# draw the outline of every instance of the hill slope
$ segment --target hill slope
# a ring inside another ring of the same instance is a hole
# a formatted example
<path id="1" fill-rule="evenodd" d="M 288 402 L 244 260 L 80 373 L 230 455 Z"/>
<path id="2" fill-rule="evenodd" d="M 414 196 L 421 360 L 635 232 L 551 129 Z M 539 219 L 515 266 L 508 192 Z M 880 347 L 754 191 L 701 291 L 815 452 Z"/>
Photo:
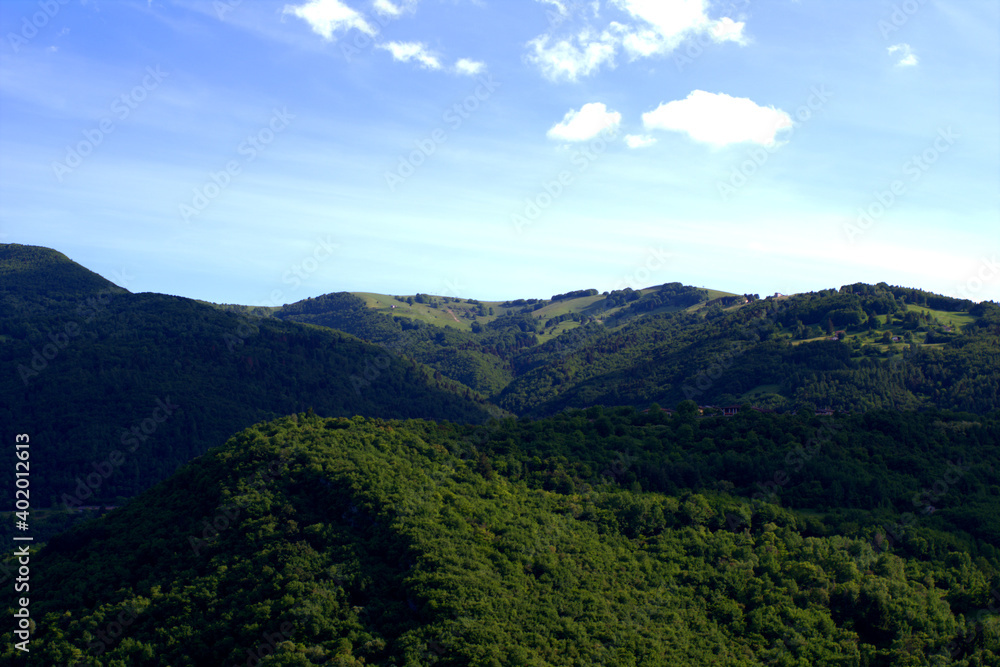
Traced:
<path id="1" fill-rule="evenodd" d="M 0 422 L 9 441 L 15 433 L 30 433 L 37 456 L 46 462 L 31 476 L 36 505 L 92 502 L 130 496 L 173 473 L 177 468 L 236 431 L 258 421 L 309 408 L 328 416 L 370 415 L 391 418 L 428 417 L 458 421 L 482 422 L 495 410 L 455 383 L 434 379 L 433 371 L 344 333 L 272 319 L 249 319 L 180 297 L 128 293 L 52 251 L 24 246 L 0 245 L 0 338 Z M 0 473 L 0 484 L 12 482 L 11 466 Z M 87 478 L 109 466 L 110 474 Z"/>
<path id="2" fill-rule="evenodd" d="M 707 404 L 750 403 L 783 411 L 816 406 L 857 412 L 877 408 L 912 409 L 934 407 L 988 412 L 1000 408 L 1000 308 L 991 303 L 978 304 L 908 288 L 860 283 L 818 292 L 760 300 L 754 295 L 730 295 L 669 283 L 658 287 L 599 295 L 595 290 L 581 290 L 547 300 L 523 299 L 496 304 L 423 295 L 413 298 L 337 293 L 303 301 L 273 311 L 276 317 L 337 328 L 399 351 L 491 397 L 494 402 L 515 414 L 548 415 L 568 407 L 583 408 L 593 404 L 647 406 L 653 400 L 669 406 L 688 398 Z M 462 327 L 427 313 L 459 313 Z"/>
<path id="3" fill-rule="evenodd" d="M 525 352 L 521 359 L 532 359 L 496 400 L 502 406 L 518 414 L 547 415 L 568 407 L 584 408 L 592 404 L 645 406 L 654 400 L 671 407 L 684 398 L 719 405 L 746 402 L 787 411 L 810 405 L 857 412 L 877 408 L 914 409 L 932 407 L 989 412 L 1000 408 L 1000 308 L 991 303 L 977 304 L 885 285 L 858 285 L 729 307 L 713 306 L 637 319 L 617 328 L 590 326 Z M 953 318 L 966 324 L 962 327 L 951 323 Z"/>
<path id="4" fill-rule="evenodd" d="M 696 419 L 689 405 L 674 419 L 626 411 L 575 413 L 533 423 L 508 420 L 474 430 L 425 422 L 319 418 L 301 414 L 250 428 L 118 511 L 52 540 L 33 560 L 33 581 L 65 583 L 33 594 L 34 656 L 48 664 L 205 666 L 260 664 L 422 665 L 885 665 L 914 664 L 993 665 L 1000 657 L 1000 622 L 986 608 L 1000 580 L 1000 556 L 994 537 L 973 538 L 951 524 L 972 507 L 996 531 L 995 508 L 996 452 L 973 464 L 966 456 L 1000 433 L 997 421 L 966 422 L 961 415 L 885 415 L 828 422 L 777 416 Z M 935 503 L 944 512 L 898 522 L 892 508 L 932 482 L 946 452 L 960 456 L 965 468 Z M 867 480 L 843 489 L 835 508 L 815 512 L 813 482 L 817 474 L 850 478 L 848 463 L 863 465 Z M 736 495 L 757 471 L 789 470 L 775 497 L 792 509 Z M 726 448 L 734 453 L 733 470 L 748 480 L 724 485 L 713 462 Z M 885 497 L 880 511 L 860 509 L 875 488 Z M 672 479 L 682 487 L 668 494 L 640 490 Z M 884 444 L 877 459 L 859 458 L 874 437 Z M 799 468 L 785 454 L 797 445 L 809 449 Z M 904 434 L 912 444 L 892 446 L 894 436 Z"/>

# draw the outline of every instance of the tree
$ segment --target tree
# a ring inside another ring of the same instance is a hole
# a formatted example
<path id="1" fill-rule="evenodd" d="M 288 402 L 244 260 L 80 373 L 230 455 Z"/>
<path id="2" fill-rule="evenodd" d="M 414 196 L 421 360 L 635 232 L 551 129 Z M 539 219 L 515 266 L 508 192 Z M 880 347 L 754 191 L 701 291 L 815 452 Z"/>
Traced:
<path id="1" fill-rule="evenodd" d="M 677 404 L 676 409 L 678 416 L 685 420 L 693 420 L 698 414 L 698 405 L 692 400 L 684 400 Z"/>

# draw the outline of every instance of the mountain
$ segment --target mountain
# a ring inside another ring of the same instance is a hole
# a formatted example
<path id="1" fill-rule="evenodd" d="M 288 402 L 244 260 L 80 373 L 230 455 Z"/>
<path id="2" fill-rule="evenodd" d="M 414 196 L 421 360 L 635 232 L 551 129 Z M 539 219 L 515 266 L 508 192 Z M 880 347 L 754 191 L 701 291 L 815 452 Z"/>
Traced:
<path id="1" fill-rule="evenodd" d="M 716 405 L 749 403 L 778 410 L 825 407 L 846 411 L 863 411 L 876 408 L 919 409 L 934 407 L 987 413 L 1000 408 L 1000 307 L 990 302 L 978 304 L 886 285 L 855 284 L 835 290 L 760 300 L 733 306 L 707 306 L 635 320 L 615 329 L 593 325 L 562 340 L 552 341 L 532 351 L 538 363 L 518 377 L 495 399 L 498 404 L 518 414 L 549 415 L 568 407 L 582 408 L 592 404 L 645 406 L 654 401 L 670 406 L 685 398 Z"/>
<path id="2" fill-rule="evenodd" d="M 762 299 L 670 283 L 641 290 L 578 290 L 546 298 L 488 302 L 450 297 L 334 293 L 277 308 L 210 304 L 161 294 L 131 294 L 50 249 L 0 245 L 0 418 L 8 444 L 20 433 L 30 434 L 31 488 L 30 606 L 32 659 L 47 665 L 654 665 L 1000 665 L 1000 449 L 1000 308 L 882 283 Z M 0 584 L 16 577 L 21 548 L 0 555 Z M 120 506 L 91 521 L 65 508 L 109 502 Z M 20 652 L 12 635 L 0 652 L 11 663 Z M 13 486 L 13 466 L 5 467 L 0 483 Z"/>
<path id="3" fill-rule="evenodd" d="M 160 480 L 228 435 L 257 421 L 312 408 L 321 415 L 483 422 L 490 415 L 544 416 L 597 405 L 645 408 L 654 402 L 671 408 L 687 398 L 704 405 L 748 405 L 781 411 L 826 408 L 855 413 L 875 409 L 951 409 L 987 414 L 1000 408 L 1000 308 L 894 286 L 857 284 L 813 293 L 761 298 L 669 283 L 640 290 L 581 289 L 547 298 L 488 302 L 453 297 L 333 293 L 276 308 L 208 304 L 166 295 L 129 293 L 52 250 L 27 246 L 0 245 L 0 360 L 7 370 L 0 378 L 0 416 L 11 431 L 31 433 L 49 461 L 37 476 L 35 490 L 44 505 L 92 504 L 130 496 Z"/>
<path id="4" fill-rule="evenodd" d="M 732 417 L 698 417 L 694 403 L 684 402 L 676 414 L 596 407 L 537 421 L 507 419 L 476 427 L 422 421 L 328 418 L 301 413 L 248 428 L 113 513 L 54 538 L 31 558 L 32 658 L 43 664 L 165 666 L 288 665 L 811 665 L 996 665 L 1000 659 L 1000 623 L 992 599 L 1000 585 L 1000 525 L 997 518 L 1000 421 L 966 414 L 880 411 L 836 419 L 750 412 Z M 2 656 L 12 660 L 18 651 L 6 641 Z"/>
<path id="5" fill-rule="evenodd" d="M 0 246 L 0 420 L 7 442 L 17 433 L 29 433 L 37 466 L 32 472 L 33 506 L 88 505 L 133 495 L 170 475 L 180 466 L 252 423 L 311 408 L 327 416 L 367 415 L 388 418 L 422 417 L 463 422 L 481 422 L 500 411 L 455 382 L 435 378 L 432 370 L 345 333 L 291 322 L 241 316 L 177 296 L 129 293 L 50 249 L 10 244 Z M 13 484 L 13 467 L 5 466 L 0 483 Z"/>
<path id="6" fill-rule="evenodd" d="M 275 318 L 311 323 L 343 330 L 396 350 L 490 397 L 494 403 L 516 414 L 550 415 L 568 407 L 584 408 L 592 404 L 646 406 L 654 401 L 671 407 L 685 398 L 718 405 L 749 403 L 778 410 L 824 407 L 850 412 L 880 408 L 915 409 L 934 407 L 987 413 L 1000 408 L 1000 307 L 990 302 L 978 304 L 910 288 L 859 283 L 812 293 L 761 298 L 668 283 L 657 287 L 600 294 L 595 290 L 581 290 L 544 299 L 490 302 L 424 295 L 412 297 L 339 293 L 306 300 L 270 311 Z"/>

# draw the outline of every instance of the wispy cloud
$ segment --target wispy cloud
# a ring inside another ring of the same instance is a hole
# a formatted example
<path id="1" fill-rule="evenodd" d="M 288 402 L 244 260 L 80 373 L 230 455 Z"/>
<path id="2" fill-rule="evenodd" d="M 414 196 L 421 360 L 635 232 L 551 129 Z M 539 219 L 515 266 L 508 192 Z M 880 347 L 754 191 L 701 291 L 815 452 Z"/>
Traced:
<path id="1" fill-rule="evenodd" d="M 485 63 L 465 58 L 462 58 L 456 62 L 454 67 L 456 72 L 460 74 L 472 76 L 478 75 L 485 70 Z"/>
<path id="2" fill-rule="evenodd" d="M 568 111 L 562 121 L 553 126 L 547 133 L 548 138 L 572 142 L 590 140 L 603 131 L 617 128 L 621 120 L 621 113 L 609 111 L 604 103 L 589 103 L 583 105 L 579 111 L 573 110 Z"/>
<path id="3" fill-rule="evenodd" d="M 333 40 L 335 33 L 348 31 L 353 28 L 372 36 L 376 34 L 375 28 L 367 21 L 363 15 L 347 6 L 338 0 L 312 0 L 300 6 L 285 5 L 282 14 L 292 14 L 308 22 L 314 31 L 327 40 Z"/>
<path id="4" fill-rule="evenodd" d="M 735 143 L 750 142 L 765 145 L 775 144 L 777 132 L 792 127 L 792 120 L 787 112 L 771 107 L 760 106 L 747 98 L 736 98 L 723 93 L 715 94 L 696 89 L 684 99 L 662 104 L 656 109 L 643 114 L 643 123 L 647 130 L 659 129 L 686 133 L 696 141 L 719 147 Z"/>
<path id="5" fill-rule="evenodd" d="M 402 14 L 415 11 L 418 0 L 405 0 L 394 2 L 391 0 L 374 0 L 373 5 L 375 11 L 385 16 L 396 18 L 400 17 Z"/>
<path id="6" fill-rule="evenodd" d="M 744 24 L 727 17 L 717 20 L 708 19 L 706 0 L 612 0 L 612 4 L 629 14 L 636 22 L 631 25 L 618 25 L 623 37 L 623 45 L 633 59 L 643 57 L 668 54 L 678 47 L 685 39 L 702 34 L 717 42 L 730 41 L 745 45 Z"/>
<path id="7" fill-rule="evenodd" d="M 423 43 L 415 42 L 387 42 L 389 43 L 379 45 L 378 48 L 389 51 L 395 61 L 406 62 L 414 60 L 421 64 L 424 68 L 437 70 L 442 68 L 440 61 L 436 56 L 431 53 Z"/>
<path id="8" fill-rule="evenodd" d="M 402 14 L 403 9 L 389 0 L 376 0 L 373 4 L 374 9 L 381 14 L 394 17 L 397 17 Z"/>
<path id="9" fill-rule="evenodd" d="M 586 76 L 593 73 L 604 64 L 613 64 L 617 40 L 608 30 L 598 35 L 588 30 L 583 30 L 573 38 L 560 40 L 553 43 L 550 35 L 541 35 L 527 44 L 533 51 L 527 55 L 528 61 L 538 66 L 546 77 L 553 80 L 564 79 L 575 81 L 581 76 Z"/>
<path id="10" fill-rule="evenodd" d="M 630 135 L 625 135 L 624 139 L 626 144 L 629 148 L 634 149 L 649 147 L 656 143 L 657 139 L 649 135 Z"/>
<path id="11" fill-rule="evenodd" d="M 913 52 L 909 44 L 905 43 L 901 43 L 890 46 L 887 50 L 890 55 L 899 54 L 899 59 L 896 63 L 896 67 L 904 67 L 917 65 L 919 61 L 917 57 Z"/>
<path id="12" fill-rule="evenodd" d="M 708 0 L 610 0 L 609 4 L 627 15 L 626 21 L 611 21 L 602 31 L 591 28 L 577 29 L 574 34 L 557 39 L 552 33 L 543 34 L 528 42 L 527 60 L 539 67 L 544 76 L 552 80 L 572 80 L 595 73 L 602 65 L 614 66 L 616 53 L 623 50 L 632 60 L 669 54 L 689 39 L 703 36 L 715 43 L 732 42 L 742 45 L 749 43 L 744 31 L 745 23 L 728 17 L 710 19 L 707 13 Z M 556 7 L 561 17 L 569 12 L 565 3 L 554 0 L 539 0 Z"/>

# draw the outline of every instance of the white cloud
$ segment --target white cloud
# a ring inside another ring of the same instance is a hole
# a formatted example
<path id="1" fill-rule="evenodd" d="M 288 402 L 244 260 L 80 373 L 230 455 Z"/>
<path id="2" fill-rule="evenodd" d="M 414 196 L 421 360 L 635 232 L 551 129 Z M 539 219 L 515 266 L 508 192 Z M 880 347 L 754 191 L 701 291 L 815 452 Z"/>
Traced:
<path id="1" fill-rule="evenodd" d="M 568 11 L 565 3 L 560 0 L 536 0 L 543 4 L 552 5 L 555 7 L 559 15 L 564 16 L 568 15 Z"/>
<path id="2" fill-rule="evenodd" d="M 707 14 L 707 0 L 612 0 L 613 4 L 644 24 L 627 30 L 626 49 L 631 42 L 634 49 L 633 56 L 660 53 L 668 53 L 674 49 L 686 38 L 702 33 L 707 35 L 716 42 L 733 41 L 745 45 L 743 33 L 744 23 L 735 21 L 727 17 L 717 20 L 710 20 Z"/>
<path id="3" fill-rule="evenodd" d="M 590 30 L 584 30 L 576 36 L 576 45 L 570 40 L 561 40 L 549 47 L 550 35 L 543 35 L 527 43 L 534 51 L 527 59 L 538 66 L 546 77 L 553 80 L 563 78 L 574 81 L 581 75 L 589 75 L 598 69 L 602 64 L 613 63 L 617 40 L 607 31 L 596 37 Z"/>
<path id="4" fill-rule="evenodd" d="M 455 70 L 457 73 L 471 76 L 475 76 L 485 70 L 485 63 L 465 58 L 462 58 L 455 63 Z"/>
<path id="5" fill-rule="evenodd" d="M 376 31 L 367 21 L 363 15 L 345 5 L 338 0 L 311 0 L 301 6 L 285 5 L 282 14 L 292 14 L 308 22 L 316 33 L 328 40 L 332 40 L 335 32 L 345 32 L 351 28 L 355 28 L 369 35 L 375 35 Z"/>
<path id="6" fill-rule="evenodd" d="M 625 135 L 624 139 L 627 146 L 632 149 L 644 148 L 651 146 L 657 142 L 656 138 L 649 135 L 630 135 Z"/>
<path id="7" fill-rule="evenodd" d="M 384 16 L 388 16 L 394 18 L 399 18 L 402 14 L 415 11 L 418 0 L 402 0 L 402 2 L 390 0 L 374 0 L 373 5 L 375 11 Z"/>
<path id="8" fill-rule="evenodd" d="M 890 55 L 898 53 L 900 54 L 900 59 L 895 65 L 899 67 L 913 66 L 917 65 L 919 61 L 917 57 L 913 52 L 909 44 L 904 43 L 889 46 L 887 50 Z"/>
<path id="9" fill-rule="evenodd" d="M 748 41 L 743 33 L 745 22 L 736 22 L 726 16 L 714 22 L 709 29 L 714 41 L 719 42 L 731 41 L 744 46 Z"/>
<path id="10" fill-rule="evenodd" d="M 373 4 L 374 9 L 381 14 L 394 17 L 398 17 L 402 13 L 402 9 L 394 4 L 389 0 L 375 0 Z"/>
<path id="11" fill-rule="evenodd" d="M 390 42 L 377 47 L 390 52 L 396 61 L 407 62 L 414 60 L 418 62 L 424 67 L 430 69 L 441 69 L 442 66 L 438 58 L 429 52 L 424 44 L 416 42 Z"/>
<path id="12" fill-rule="evenodd" d="M 762 107 L 747 98 L 736 98 L 723 93 L 715 94 L 696 89 L 685 99 L 662 104 L 657 109 L 643 114 L 643 122 L 647 130 L 660 129 L 687 133 L 693 140 L 719 147 L 734 143 L 751 142 L 763 145 L 772 145 L 777 141 L 776 136 L 779 131 L 792 128 L 793 123 L 789 114 L 773 107 Z"/>
<path id="13" fill-rule="evenodd" d="M 616 53 L 621 48 L 633 59 L 669 54 L 686 41 L 703 35 L 715 43 L 732 42 L 745 46 L 748 40 L 744 34 L 745 23 L 728 17 L 712 20 L 707 14 L 708 0 L 610 0 L 609 4 L 627 14 L 628 22 L 611 21 L 601 33 L 586 28 L 573 37 L 555 39 L 552 34 L 541 35 L 528 43 L 530 50 L 528 60 L 537 65 L 547 78 L 572 80 L 591 74 L 605 64 L 613 64 Z M 567 3 L 560 0 L 538 0 L 554 6 L 563 17 L 568 13 Z M 594 17 L 598 15 L 599 5 L 594 5 Z"/>
<path id="14" fill-rule="evenodd" d="M 562 121 L 553 126 L 546 134 L 549 138 L 567 141 L 585 141 L 593 138 L 603 131 L 617 129 L 621 120 L 621 114 L 617 112 L 609 112 L 604 103 L 588 103 L 583 105 L 579 111 L 573 110 L 568 111 Z"/>

